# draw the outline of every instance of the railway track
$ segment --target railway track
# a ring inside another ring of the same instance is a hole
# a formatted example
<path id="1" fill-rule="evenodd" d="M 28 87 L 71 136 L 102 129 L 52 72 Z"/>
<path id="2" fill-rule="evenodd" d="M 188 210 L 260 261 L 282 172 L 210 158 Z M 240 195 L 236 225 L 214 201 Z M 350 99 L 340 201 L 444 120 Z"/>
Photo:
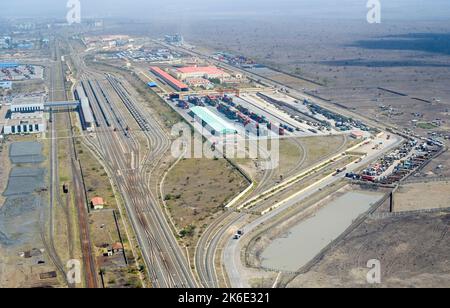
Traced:
<path id="1" fill-rule="evenodd" d="M 151 127 L 147 120 L 141 113 L 138 109 L 136 105 L 129 99 L 129 93 L 126 93 L 126 89 L 123 86 L 120 81 L 119 81 L 110 75 L 107 73 L 106 77 L 125 105 L 140 127 L 144 131 L 150 131 Z"/>
<path id="2" fill-rule="evenodd" d="M 127 111 L 141 128 L 151 148 L 141 160 L 140 146 L 134 134 L 139 133 L 134 131 L 124 134 L 108 130 L 101 134 L 96 134 L 95 146 L 105 162 L 107 162 L 109 171 L 125 200 L 127 211 L 138 236 L 139 241 L 153 286 L 158 287 L 196 287 L 196 283 L 184 257 L 160 209 L 156 194 L 152 192 L 148 179 L 158 164 L 150 162 L 160 160 L 170 145 L 167 137 L 152 119 L 137 109 L 137 104 L 125 89 L 121 82 L 111 75 L 106 78 L 93 72 L 83 79 L 95 78 L 95 82 L 91 80 L 92 89 L 86 93 L 92 102 L 93 111 L 99 113 L 99 108 L 109 104 L 109 108 L 104 108 L 105 114 L 114 127 L 123 127 L 124 123 L 122 119 L 126 118 L 118 101 L 125 106 Z M 92 92 L 102 93 L 94 96 Z M 100 125 L 106 124 L 100 121 Z"/>
<path id="3" fill-rule="evenodd" d="M 57 204 L 63 211 L 67 226 L 69 241 L 69 255 L 73 257 L 73 243 L 71 243 L 72 234 L 70 217 L 67 206 L 66 208 L 58 191 L 60 181 L 59 176 L 59 164 L 57 152 L 58 142 L 56 127 L 56 117 L 54 113 L 50 112 L 50 189 L 49 187 L 50 194 L 49 198 L 48 219 L 42 210 L 39 221 L 41 237 L 44 246 L 52 262 L 55 266 L 66 284 L 71 288 L 75 286 L 69 283 L 66 276 L 65 267 L 56 249 L 54 236 L 55 232 L 55 204 Z M 55 60 L 50 77 L 50 86 L 49 97 L 51 101 L 60 100 L 66 100 L 67 96 L 65 91 L 63 78 L 64 74 L 60 59 L 59 43 L 55 38 L 54 45 L 53 56 Z M 48 221 L 48 228 L 45 226 Z"/>
<path id="4" fill-rule="evenodd" d="M 75 138 L 73 134 L 73 125 L 69 110 L 67 112 L 60 114 L 64 116 L 63 120 L 69 133 L 68 139 L 70 158 L 71 156 L 71 169 L 73 180 L 75 196 L 75 203 L 77 211 L 79 232 L 81 245 L 81 249 L 84 268 L 85 283 L 87 288 L 97 288 L 98 286 L 96 267 L 93 253 L 87 214 L 87 206 L 83 180 L 81 175 L 81 171 L 75 147 Z M 60 80 L 63 88 L 61 100 L 67 101 L 67 93 L 64 84 L 64 72 L 61 60 L 59 41 L 56 47 L 56 59 L 59 64 L 58 80 Z M 55 162 L 53 168 L 55 168 L 57 182 L 53 186 L 56 188 L 60 187 L 58 165 L 56 151 L 57 143 L 56 138 L 52 138 L 55 143 Z M 63 208 L 63 204 L 59 192 L 57 199 Z M 52 122 L 52 127 L 56 128 L 56 118 Z M 66 209 L 66 217 L 69 218 L 68 209 Z M 67 226 L 70 228 L 70 218 Z M 71 236 L 71 231 L 68 232 L 69 236 Z M 68 197 L 66 201 L 70 200 Z M 73 248 L 68 247 L 73 250 Z"/>
<path id="5" fill-rule="evenodd" d="M 243 218 L 247 214 L 243 213 L 238 213 L 230 209 L 230 210 L 219 216 L 205 231 L 202 235 L 197 245 L 194 260 L 196 270 L 202 284 L 205 288 L 219 288 L 219 285 L 215 261 L 216 261 L 216 252 L 222 238 L 227 234 L 231 227 Z M 275 166 L 271 166 L 271 168 L 266 169 L 262 178 L 253 192 L 246 199 L 259 194 L 265 190 L 267 186 L 274 177 L 276 170 Z M 260 151 L 264 152 L 263 156 L 269 157 L 269 153 L 265 149 L 261 148 Z"/>
<path id="6" fill-rule="evenodd" d="M 155 146 L 147 157 L 144 165 L 142 174 L 153 174 L 156 168 L 160 166 L 160 162 L 164 157 L 165 154 L 170 146 L 169 138 L 164 131 L 156 119 L 151 114 L 147 114 L 145 117 L 151 120 L 152 126 L 150 130 L 144 132 L 150 143 Z M 158 198 L 158 193 L 154 193 L 151 185 L 152 176 L 148 176 L 147 185 L 149 188 L 149 198 L 152 203 L 158 205 L 158 211 L 153 211 L 157 222 L 160 224 L 161 230 L 170 230 L 169 226 L 164 215 L 160 209 L 160 204 Z M 176 253 L 169 257 L 175 256 L 175 260 L 172 258 L 172 264 L 185 264 L 176 271 L 181 271 L 184 276 L 189 277 L 193 276 L 183 254 L 181 253 Z M 166 239 L 162 241 L 163 245 L 169 243 L 169 245 L 164 249 L 174 249 L 179 250 L 178 244 L 170 231 L 162 236 Z M 122 88 L 122 95 L 132 95 L 125 89 L 121 83 L 119 83 L 117 89 Z M 198 286 L 193 278 L 188 285 L 182 282 L 182 286 L 189 286 L 193 287 Z M 156 181 L 154 187 L 155 191 L 159 192 L 158 188 L 158 184 Z M 153 164 L 148 161 L 156 157 L 158 157 Z M 131 96 L 129 98 L 133 105 L 137 105 L 132 100 Z"/>
<path id="7" fill-rule="evenodd" d="M 215 261 L 217 256 L 217 252 L 221 241 L 225 236 L 230 236 L 229 232 L 230 228 L 237 225 L 248 214 L 244 213 L 226 212 L 218 218 L 207 228 L 199 241 L 196 249 L 195 262 L 196 269 L 203 285 L 206 287 L 215 288 L 219 287 Z M 267 185 L 274 176 L 274 169 L 266 170 L 263 178 L 253 193 L 247 199 L 262 193 L 267 189 Z M 304 155 L 287 175 L 287 177 L 294 176 L 300 172 L 308 157 L 307 152 L 301 142 L 295 139 L 292 139 L 297 146 L 302 149 Z M 336 152 L 337 153 L 343 151 L 348 141 L 346 136 Z M 316 162 L 322 161 L 329 157 L 333 157 L 333 154 L 318 158 Z M 266 205 L 262 204 L 257 207 L 256 210 L 264 207 Z"/>

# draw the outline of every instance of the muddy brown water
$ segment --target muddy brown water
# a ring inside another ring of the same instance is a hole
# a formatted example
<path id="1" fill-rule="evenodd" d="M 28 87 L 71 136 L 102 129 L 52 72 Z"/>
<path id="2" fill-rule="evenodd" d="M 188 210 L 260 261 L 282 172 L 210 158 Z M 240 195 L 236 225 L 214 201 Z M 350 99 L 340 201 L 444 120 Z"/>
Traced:
<path id="1" fill-rule="evenodd" d="M 263 252 L 261 258 L 263 268 L 282 271 L 295 272 L 305 265 L 311 260 L 324 248 L 343 233 L 352 223 L 356 219 L 361 215 L 370 209 L 370 207 L 382 198 L 384 194 L 380 193 L 358 191 L 354 191 L 346 193 L 340 197 L 332 201 L 319 210 L 315 215 L 300 222 L 280 237 L 274 240 Z"/>

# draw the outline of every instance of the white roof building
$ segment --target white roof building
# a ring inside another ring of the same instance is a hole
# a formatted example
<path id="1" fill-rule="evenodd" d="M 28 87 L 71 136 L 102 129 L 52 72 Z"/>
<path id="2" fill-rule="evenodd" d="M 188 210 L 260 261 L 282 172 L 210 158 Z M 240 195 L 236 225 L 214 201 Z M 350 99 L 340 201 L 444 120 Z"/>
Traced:
<path id="1" fill-rule="evenodd" d="M 2 133 L 6 135 L 11 134 L 41 133 L 46 131 L 47 125 L 44 113 L 44 96 L 31 96 L 29 97 L 19 97 L 14 99 L 11 104 L 9 110 L 0 114 L 1 117 L 0 122 L 3 124 Z"/>

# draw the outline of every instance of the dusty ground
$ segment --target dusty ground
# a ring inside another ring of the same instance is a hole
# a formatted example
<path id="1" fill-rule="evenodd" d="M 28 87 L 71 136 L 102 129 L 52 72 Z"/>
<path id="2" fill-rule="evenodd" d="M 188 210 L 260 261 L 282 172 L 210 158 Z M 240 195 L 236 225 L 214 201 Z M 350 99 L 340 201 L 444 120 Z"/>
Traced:
<path id="1" fill-rule="evenodd" d="M 12 90 L 12 94 L 35 93 L 38 92 L 44 92 L 45 90 L 45 82 L 42 80 L 33 80 L 31 81 L 19 82 L 15 82 Z"/>
<path id="2" fill-rule="evenodd" d="M 435 177 L 450 177 L 450 151 L 446 150 L 448 151 L 445 152 L 440 156 L 432 161 L 421 171 L 421 175 L 432 178 Z"/>
<path id="3" fill-rule="evenodd" d="M 11 166 L 9 158 L 8 159 L 8 154 L 9 148 L 7 143 L 0 143 L 0 162 L 1 166 L 0 171 L 0 192 L 2 192 L 6 189 L 7 181 Z M 3 196 L 0 193 L 0 207 L 2 206 L 5 200 Z"/>
<path id="4" fill-rule="evenodd" d="M 59 272 L 56 278 L 44 278 L 39 275 L 57 270 L 48 254 L 48 246 L 45 245 L 42 239 L 42 235 L 46 233 L 46 225 L 40 222 L 41 218 L 45 218 L 48 208 L 45 192 L 40 202 L 36 204 L 32 205 L 34 194 L 24 195 L 19 199 L 15 199 L 13 206 L 9 208 L 6 212 L 2 213 L 3 223 L 2 227 L 7 233 L 18 232 L 14 236 L 14 243 L 4 245 L 0 243 L 0 287 L 59 287 L 64 286 Z M 1 159 L 6 163 L 2 169 L 5 174 L 5 178 L 8 178 L 10 163 L 8 155 L 8 151 L 3 150 L 0 154 Z M 35 141 L 37 136 L 14 136 L 9 139 L 8 144 L 17 141 Z M 47 167 L 48 159 L 41 164 L 36 165 L 28 164 L 20 164 L 21 167 L 42 168 Z M 48 158 L 48 146 L 43 142 L 43 155 Z M 35 251 L 28 257 L 24 254 L 30 251 Z M 3 202 L 0 207 L 5 210 Z M 48 183 L 47 178 L 44 182 Z"/>
<path id="5" fill-rule="evenodd" d="M 448 234 L 448 228 L 450 221 L 450 215 L 446 213 L 435 213 L 406 216 L 397 216 L 375 220 L 368 220 L 346 237 L 340 245 L 325 254 L 322 259 L 307 273 L 299 276 L 289 283 L 287 287 L 370 287 L 366 280 L 366 275 L 369 270 L 366 266 L 368 260 L 377 259 L 381 261 L 381 284 L 377 287 L 450 287 L 450 275 L 448 259 L 450 248 Z"/>
<path id="6" fill-rule="evenodd" d="M 195 229 L 190 236 L 198 234 L 211 216 L 219 211 L 235 196 L 245 189 L 248 185 L 244 178 L 224 159 L 215 160 L 209 159 L 184 159 L 177 164 L 169 173 L 164 184 L 164 198 L 178 229 L 188 231 L 192 225 Z"/>
<path id="7" fill-rule="evenodd" d="M 86 187 L 89 202 L 93 197 L 102 197 L 106 204 L 105 208 L 114 208 L 117 206 L 115 197 L 107 174 L 101 165 L 96 159 L 92 159 L 92 154 L 85 146 L 81 144 L 81 141 L 76 141 L 77 152 L 80 158 L 81 163 L 83 170 L 84 179 Z"/>
<path id="8" fill-rule="evenodd" d="M 103 210 L 93 212 L 89 215 L 92 241 L 98 266 L 104 272 L 104 279 L 105 287 L 110 288 L 135 287 L 139 288 L 143 286 L 139 276 L 139 269 L 134 265 L 135 260 L 130 249 L 130 244 L 127 238 L 119 215 L 116 213 L 118 219 L 119 229 L 117 228 L 112 210 Z M 104 256 L 105 250 L 105 246 L 120 242 L 122 237 L 125 253 L 127 259 L 125 259 L 124 254 L 119 251 L 112 256 Z"/>
<path id="9" fill-rule="evenodd" d="M 402 185 L 394 196 L 394 207 L 396 212 L 420 210 L 427 209 L 446 208 L 450 208 L 450 184 L 447 180 L 443 182 L 436 182 L 422 183 Z"/>
<path id="10" fill-rule="evenodd" d="M 447 86 L 450 74 L 448 43 L 449 24 L 446 22 L 384 23 L 378 27 L 373 27 L 361 21 L 334 20 L 326 24 L 314 19 L 301 19 L 287 18 L 280 20 L 249 18 L 245 20 L 224 19 L 219 23 L 206 20 L 198 21 L 190 28 L 185 30 L 185 38 L 199 46 L 206 46 L 202 50 L 211 53 L 218 50 L 223 50 L 244 55 L 259 62 L 320 84 L 315 84 L 265 69 L 254 69 L 256 73 L 281 82 L 299 90 L 316 91 L 317 95 L 355 110 L 359 114 L 414 130 L 423 135 L 435 131 L 449 134 L 449 124 L 446 120 L 437 129 L 416 127 L 411 120 L 419 120 L 427 123 L 435 120 L 448 118 L 450 103 L 450 92 Z M 381 110 L 382 105 L 393 109 L 388 112 Z M 385 88 L 402 94 L 395 94 L 378 88 Z M 415 116 L 410 113 L 420 114 Z"/>

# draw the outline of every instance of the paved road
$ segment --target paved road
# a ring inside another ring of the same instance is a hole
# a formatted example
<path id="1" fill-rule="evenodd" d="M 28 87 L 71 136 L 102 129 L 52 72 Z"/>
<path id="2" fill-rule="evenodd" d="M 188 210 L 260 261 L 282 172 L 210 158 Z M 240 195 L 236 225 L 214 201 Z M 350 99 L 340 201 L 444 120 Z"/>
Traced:
<path id="1" fill-rule="evenodd" d="M 235 228 L 241 224 L 245 219 L 245 214 L 235 215 L 231 213 L 225 213 L 220 219 L 212 224 L 205 232 L 200 240 L 196 250 L 196 257 L 195 264 L 203 285 L 209 287 L 215 287 L 218 285 L 215 264 L 219 244 L 222 238 L 228 236 L 231 228 Z M 290 96 L 299 99 L 307 98 L 336 112 L 352 117 L 356 119 L 360 119 L 372 126 L 384 130 L 387 126 L 383 123 L 379 123 L 360 115 L 355 114 L 347 110 L 343 110 L 325 101 L 318 100 L 287 86 L 275 81 L 246 70 L 220 62 L 207 55 L 183 48 L 173 46 L 158 42 L 168 48 L 173 49 L 177 49 L 190 54 L 204 58 L 208 58 L 214 64 L 230 69 L 239 71 L 253 78 L 258 79 L 271 86 L 278 87 L 290 88 L 291 91 Z M 240 277 L 238 269 L 240 262 L 232 257 L 232 252 L 222 256 L 224 260 L 228 263 L 227 270 L 231 271 L 230 274 L 233 285 L 239 285 Z M 264 219 L 269 219 L 282 210 L 301 200 L 319 189 L 319 184 L 317 188 L 313 186 L 296 198 L 291 198 L 289 202 L 271 213 L 265 216 Z M 365 164 L 371 160 L 382 154 L 378 154 L 374 155 L 370 155 L 360 163 L 353 166 L 349 171 L 353 170 Z M 324 187 L 337 180 L 343 175 L 329 179 L 324 179 L 319 183 Z M 263 190 L 260 186 L 258 190 Z M 389 150 L 385 149 L 383 153 Z M 261 223 L 255 222 L 255 225 Z"/>
<path id="2" fill-rule="evenodd" d="M 295 195 L 284 202 L 281 206 L 265 215 L 262 216 L 242 228 L 247 236 L 259 226 L 273 219 L 282 212 L 287 210 L 332 184 L 344 178 L 346 174 L 341 174 L 337 176 L 328 176 L 322 181 Z M 223 261 L 232 287 L 239 288 L 244 288 L 249 287 L 248 282 L 244 280 L 242 273 L 246 272 L 241 262 L 240 245 L 240 241 L 232 240 L 230 237 L 223 252 Z M 348 172 L 353 172 L 365 166 L 378 157 L 392 150 L 403 142 L 403 139 L 399 137 L 393 137 L 389 145 L 379 152 L 372 152 L 360 162 L 350 164 L 347 168 Z M 235 224 L 235 226 L 242 226 L 248 217 L 242 216 Z"/>

